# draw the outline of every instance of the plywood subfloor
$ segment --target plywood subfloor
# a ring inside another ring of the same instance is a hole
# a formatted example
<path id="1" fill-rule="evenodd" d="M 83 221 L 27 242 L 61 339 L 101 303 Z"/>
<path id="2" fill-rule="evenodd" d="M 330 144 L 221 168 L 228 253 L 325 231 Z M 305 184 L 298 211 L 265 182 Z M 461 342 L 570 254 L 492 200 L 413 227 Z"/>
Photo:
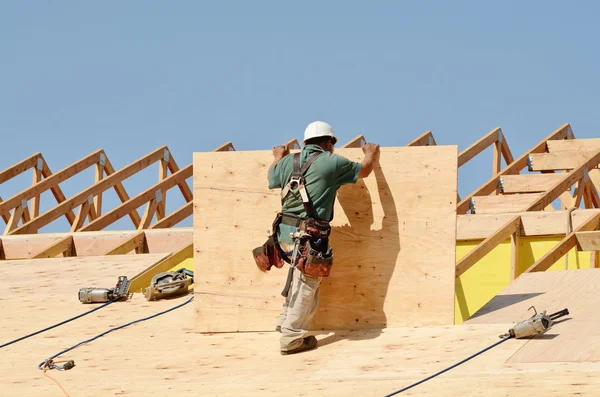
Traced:
<path id="1" fill-rule="evenodd" d="M 195 333 L 193 329 L 193 302 L 165 315 L 116 331 L 65 354 L 57 359 L 73 359 L 77 367 L 69 371 L 50 371 L 50 375 L 57 379 L 70 396 L 147 396 L 151 395 L 250 396 L 383 396 L 420 380 L 494 343 L 510 324 L 484 324 L 459 326 L 325 332 L 316 334 L 320 344 L 316 350 L 292 356 L 280 356 L 278 334 L 274 332 L 225 333 L 208 335 Z M 594 397 L 600 385 L 600 363 L 505 363 L 527 341 L 511 340 L 456 368 L 403 394 L 409 396 L 484 396 L 528 395 L 561 396 L 575 394 Z M 70 258 L 67 262 L 50 259 L 12 263 L 9 269 L 13 288 L 10 293 L 2 295 L 1 314 L 5 318 L 15 312 L 19 315 L 0 323 L 1 343 L 81 311 L 75 292 L 84 281 L 89 285 L 109 285 L 116 274 L 138 272 L 138 265 L 131 262 L 141 256 L 127 256 L 126 262 L 98 265 L 90 258 Z M 64 396 L 58 387 L 36 367 L 45 358 L 108 329 L 167 309 L 187 301 L 190 296 L 148 303 L 141 294 L 134 294 L 132 301 L 112 304 L 97 312 L 68 324 L 0 350 L 5 370 L 0 371 L 1 394 L 9 396 Z M 11 277 L 28 265 L 34 270 L 29 279 Z M 76 281 L 70 285 L 56 275 L 67 273 Z"/>
<path id="2" fill-rule="evenodd" d="M 515 363 L 532 363 L 557 361 L 566 362 L 600 361 L 600 322 L 596 315 L 600 302 L 598 291 L 600 287 L 600 269 L 579 269 L 579 270 L 539 272 L 523 274 L 469 319 L 464 324 L 487 324 L 523 321 L 534 313 L 528 309 L 533 305 L 538 311 L 547 310 L 548 314 L 567 308 L 571 312 L 569 316 L 558 320 L 556 325 L 544 335 L 531 340 L 521 349 L 513 355 L 509 361 Z"/>
<path id="3" fill-rule="evenodd" d="M 189 305 L 163 316 L 116 332 L 66 354 L 63 358 L 75 360 L 76 367 L 68 372 L 50 372 L 72 396 L 124 395 L 131 396 L 166 395 L 239 396 L 349 396 L 383 396 L 422 379 L 493 343 L 503 327 L 499 325 L 458 326 L 450 328 L 440 327 L 417 329 L 387 329 L 381 332 L 369 331 L 342 331 L 318 335 L 321 344 L 316 350 L 293 356 L 280 356 L 277 333 L 248 333 L 204 335 L 184 331 L 180 325 L 194 313 Z M 485 396 L 525 395 L 535 392 L 547 396 L 565 396 L 575 392 L 592 397 L 600 385 L 600 365 L 593 363 L 546 363 L 538 365 L 504 363 L 525 342 L 513 340 L 499 346 L 443 375 L 402 394 L 412 396 L 438 395 Z M 12 347 L 3 353 L 4 364 L 11 370 L 0 373 L 0 380 L 7 395 L 33 395 L 60 396 L 61 392 L 56 385 L 42 375 L 36 366 L 44 356 L 81 340 L 84 327 L 93 327 L 94 321 L 84 320 L 68 333 L 58 332 L 22 344 L 19 349 Z M 138 312 L 156 311 L 185 300 L 181 298 L 170 302 L 157 302 L 149 307 L 143 307 L 139 298 L 131 302 Z M 118 307 L 120 321 L 141 315 L 122 305 Z"/>
<path id="4" fill-rule="evenodd" d="M 335 261 L 330 277 L 323 280 L 319 307 L 312 325 L 314 329 L 354 329 L 424 325 L 439 325 L 452 324 L 454 320 L 454 307 L 457 153 L 457 146 L 440 147 L 382 148 L 380 164 L 371 176 L 353 185 L 343 186 L 338 192 L 331 242 L 334 249 Z M 271 151 L 227 153 L 194 153 L 194 237 L 196 269 L 203 277 L 196 282 L 197 329 L 202 332 L 257 331 L 271 331 L 284 299 L 280 296 L 288 269 L 274 269 L 265 275 L 257 269 L 252 256 L 252 249 L 263 244 L 274 217 L 281 207 L 279 189 L 268 190 L 267 172 L 272 159 Z M 364 156 L 361 149 L 340 149 L 335 153 L 360 162 Z"/>
<path id="5" fill-rule="evenodd" d="M 50 258 L 31 260 L 8 260 L 0 262 L 5 288 L 5 292 L 0 295 L 0 314 L 3 321 L 0 322 L 1 345 L 9 340 L 45 327 L 87 311 L 95 306 L 81 304 L 78 299 L 79 288 L 91 287 L 108 288 L 114 287 L 119 276 L 125 275 L 130 279 L 143 270 L 165 258 L 169 254 L 141 254 L 139 255 L 121 255 L 101 257 L 84 257 Z M 95 318 L 106 316 L 117 305 L 128 305 L 128 302 L 119 302 L 109 305 L 102 313 L 90 315 Z M 63 331 L 70 329 L 70 324 Z"/>

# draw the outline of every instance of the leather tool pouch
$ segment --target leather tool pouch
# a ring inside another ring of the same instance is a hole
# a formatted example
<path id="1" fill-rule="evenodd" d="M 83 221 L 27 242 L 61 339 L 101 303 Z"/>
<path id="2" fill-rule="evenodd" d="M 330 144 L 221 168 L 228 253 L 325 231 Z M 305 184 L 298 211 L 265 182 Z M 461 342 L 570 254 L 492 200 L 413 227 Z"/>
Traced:
<path id="1" fill-rule="evenodd" d="M 303 273 L 309 276 L 316 277 L 328 277 L 330 274 L 331 268 L 333 264 L 333 250 L 330 246 L 325 253 L 313 249 L 310 242 L 307 242 L 306 247 L 303 251 L 298 261 L 297 268 Z"/>
<path id="2" fill-rule="evenodd" d="M 270 236 L 267 240 L 262 246 L 256 248 L 252 251 L 256 265 L 260 271 L 265 272 L 270 270 L 272 266 L 279 268 L 283 267 L 285 261 L 283 261 L 278 243 L 276 240 L 275 236 Z"/>

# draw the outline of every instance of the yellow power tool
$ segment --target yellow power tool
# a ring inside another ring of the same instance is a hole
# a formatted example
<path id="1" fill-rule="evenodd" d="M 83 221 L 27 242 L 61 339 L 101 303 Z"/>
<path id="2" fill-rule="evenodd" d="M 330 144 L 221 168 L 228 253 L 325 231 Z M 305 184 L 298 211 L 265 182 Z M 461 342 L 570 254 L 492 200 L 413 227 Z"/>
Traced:
<path id="1" fill-rule="evenodd" d="M 193 282 L 193 272 L 184 268 L 173 272 L 162 272 L 155 275 L 152 279 L 148 288 L 144 290 L 144 295 L 148 301 L 156 300 L 179 295 L 187 294 L 189 291 L 189 287 Z"/>

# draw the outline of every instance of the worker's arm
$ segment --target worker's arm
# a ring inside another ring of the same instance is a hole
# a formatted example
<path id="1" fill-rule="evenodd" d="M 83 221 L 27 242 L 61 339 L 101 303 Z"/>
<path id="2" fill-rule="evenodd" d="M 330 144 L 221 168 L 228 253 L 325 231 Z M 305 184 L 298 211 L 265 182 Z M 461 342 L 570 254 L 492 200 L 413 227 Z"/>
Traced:
<path id="1" fill-rule="evenodd" d="M 374 165 L 379 159 L 380 150 L 379 149 L 379 145 L 370 143 L 366 143 L 362 148 L 365 155 L 364 160 L 363 158 L 361 169 L 359 173 L 359 178 L 365 178 L 369 176 L 373 170 Z"/>
<path id="2" fill-rule="evenodd" d="M 276 165 L 286 156 L 290 153 L 288 145 L 287 144 L 285 145 L 273 147 L 273 152 L 274 160 L 270 167 L 271 168 L 272 168 Z"/>
<path id="3" fill-rule="evenodd" d="M 273 162 L 269 168 L 267 175 L 269 185 L 269 189 L 280 188 L 282 187 L 279 179 L 279 172 L 276 171 L 277 166 L 282 159 L 289 154 L 289 148 L 287 145 L 273 147 L 273 154 L 274 158 Z"/>

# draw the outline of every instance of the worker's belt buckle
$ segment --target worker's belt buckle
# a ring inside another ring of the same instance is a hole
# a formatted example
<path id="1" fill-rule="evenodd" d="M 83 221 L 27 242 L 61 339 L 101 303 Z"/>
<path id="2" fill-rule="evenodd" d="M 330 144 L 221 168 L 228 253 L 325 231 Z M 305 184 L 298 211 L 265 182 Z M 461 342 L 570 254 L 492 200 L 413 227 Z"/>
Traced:
<path id="1" fill-rule="evenodd" d="M 297 188 L 301 185 L 303 185 L 302 179 L 304 178 L 300 177 L 296 177 L 292 176 L 290 179 L 289 184 L 290 184 L 290 188 L 295 189 L 293 188 Z"/>

